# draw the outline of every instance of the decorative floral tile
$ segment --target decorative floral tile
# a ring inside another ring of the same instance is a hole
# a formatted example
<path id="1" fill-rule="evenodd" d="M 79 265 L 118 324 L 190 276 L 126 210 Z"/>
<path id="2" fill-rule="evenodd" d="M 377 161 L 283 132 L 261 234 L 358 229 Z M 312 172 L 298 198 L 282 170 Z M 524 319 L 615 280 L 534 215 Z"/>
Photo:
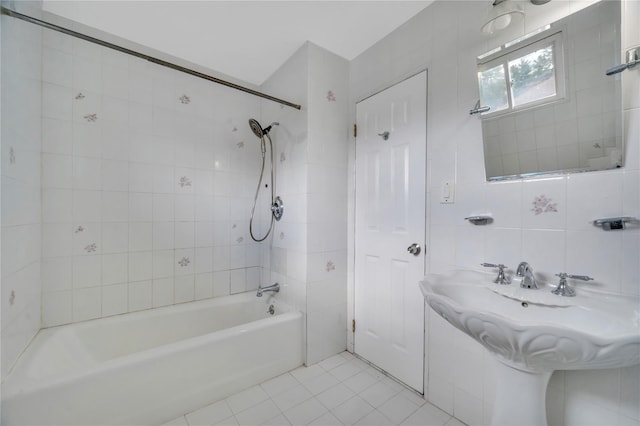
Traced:
<path id="1" fill-rule="evenodd" d="M 544 213 L 553 212 L 558 212 L 557 207 L 557 203 L 553 203 L 551 198 L 547 198 L 544 194 L 539 196 L 535 197 L 532 203 L 533 207 L 530 209 L 537 215 Z"/>
<path id="2" fill-rule="evenodd" d="M 232 129 L 232 132 L 237 132 L 238 130 L 238 129 L 235 125 Z"/>
<path id="3" fill-rule="evenodd" d="M 80 233 L 84 231 L 86 229 L 81 225 L 79 226 L 75 229 L 74 233 Z"/>
<path id="4" fill-rule="evenodd" d="M 236 145 L 239 149 L 240 149 L 244 148 L 245 144 L 243 141 L 238 142 Z"/>
<path id="5" fill-rule="evenodd" d="M 182 104 L 189 104 L 191 101 L 190 97 L 185 94 L 184 94 L 178 98 Z"/>
<path id="6" fill-rule="evenodd" d="M 15 151 L 14 147 L 10 147 L 9 154 L 9 163 L 12 164 L 16 164 L 16 158 Z"/>
<path id="7" fill-rule="evenodd" d="M 79 92 L 75 97 L 76 100 L 81 100 L 85 98 L 86 96 L 81 92 Z"/>
<path id="8" fill-rule="evenodd" d="M 182 176 L 179 181 L 180 188 L 181 187 L 188 187 L 192 186 L 192 181 L 186 176 Z"/>
<path id="9" fill-rule="evenodd" d="M 327 93 L 326 97 L 329 102 L 335 102 L 336 100 L 336 99 L 335 95 L 333 91 L 329 90 Z"/>
<path id="10" fill-rule="evenodd" d="M 334 262 L 330 261 L 328 261 L 325 268 L 327 272 L 330 272 L 336 270 Z"/>
<path id="11" fill-rule="evenodd" d="M 97 248 L 97 244 L 96 243 L 92 243 L 88 245 L 83 249 L 88 253 L 96 252 Z"/>
<path id="12" fill-rule="evenodd" d="M 182 257 L 178 262 L 178 264 L 182 267 L 187 267 L 190 263 L 190 259 L 187 257 Z"/>
<path id="13" fill-rule="evenodd" d="M 238 237 L 236 240 L 237 243 L 242 243 L 244 240 L 244 238 L 242 237 Z"/>
<path id="14" fill-rule="evenodd" d="M 593 146 L 593 147 L 598 149 L 602 148 L 601 144 L 599 143 L 595 143 Z"/>
<path id="15" fill-rule="evenodd" d="M 93 113 L 94 114 L 88 114 L 83 117 L 87 122 L 95 122 L 99 119 L 98 118 L 97 114 Z"/>

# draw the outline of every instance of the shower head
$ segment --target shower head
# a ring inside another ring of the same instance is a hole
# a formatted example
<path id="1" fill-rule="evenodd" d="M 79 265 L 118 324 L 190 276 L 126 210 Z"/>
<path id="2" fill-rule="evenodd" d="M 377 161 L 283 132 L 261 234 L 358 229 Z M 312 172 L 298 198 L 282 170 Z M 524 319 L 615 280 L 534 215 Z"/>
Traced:
<path id="1" fill-rule="evenodd" d="M 267 127 L 263 129 L 258 121 L 254 119 L 249 119 L 249 125 L 253 133 L 259 138 L 261 138 L 268 134 L 273 126 L 276 125 L 280 125 L 277 121 L 272 123 Z"/>

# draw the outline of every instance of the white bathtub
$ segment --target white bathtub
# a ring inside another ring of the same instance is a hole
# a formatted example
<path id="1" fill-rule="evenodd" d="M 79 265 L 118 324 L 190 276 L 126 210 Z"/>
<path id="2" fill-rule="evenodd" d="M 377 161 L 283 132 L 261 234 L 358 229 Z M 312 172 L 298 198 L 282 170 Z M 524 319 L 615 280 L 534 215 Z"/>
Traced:
<path id="1" fill-rule="evenodd" d="M 159 424 L 299 366 L 303 363 L 303 320 L 300 312 L 291 311 L 269 296 L 257 298 L 253 292 L 156 309 L 41 330 L 19 360 L 2 385 L 2 425 L 83 425 L 116 424 L 138 425 Z M 271 316 L 267 311 L 272 302 L 275 306 L 275 315 Z"/>

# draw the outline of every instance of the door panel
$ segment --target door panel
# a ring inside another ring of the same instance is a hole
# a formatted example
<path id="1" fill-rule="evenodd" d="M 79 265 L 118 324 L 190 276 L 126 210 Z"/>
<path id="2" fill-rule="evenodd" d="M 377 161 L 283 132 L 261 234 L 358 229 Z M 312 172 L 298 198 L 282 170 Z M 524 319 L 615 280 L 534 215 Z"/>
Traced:
<path id="1" fill-rule="evenodd" d="M 417 285 L 425 272 L 424 246 L 426 214 L 425 191 L 426 161 L 426 71 L 400 83 L 357 104 L 357 124 L 360 131 L 356 141 L 355 274 L 355 309 L 356 329 L 354 338 L 355 352 L 418 391 L 423 393 L 424 347 L 424 300 Z M 422 250 L 418 257 L 408 253 L 407 248 L 413 243 L 421 244 Z"/>

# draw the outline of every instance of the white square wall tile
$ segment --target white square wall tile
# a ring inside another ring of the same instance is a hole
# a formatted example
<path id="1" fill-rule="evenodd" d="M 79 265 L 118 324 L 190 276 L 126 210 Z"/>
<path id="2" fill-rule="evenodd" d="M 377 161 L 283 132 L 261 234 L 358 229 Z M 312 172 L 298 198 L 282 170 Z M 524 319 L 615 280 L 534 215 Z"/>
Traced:
<path id="1" fill-rule="evenodd" d="M 130 312 L 152 308 L 152 281 L 139 281 L 129 283 L 129 304 L 128 308 Z"/>
<path id="2" fill-rule="evenodd" d="M 97 318 L 101 317 L 102 305 L 101 301 L 102 296 L 100 287 L 93 287 L 89 288 L 73 289 L 73 318 L 74 322 Z"/>
<path id="3" fill-rule="evenodd" d="M 174 303 L 174 281 L 173 277 L 168 277 L 166 278 L 162 278 L 154 279 L 152 284 L 153 300 L 153 307 L 157 307 L 170 305 Z"/>
<path id="4" fill-rule="evenodd" d="M 128 286 L 126 282 L 121 284 L 102 286 L 102 316 L 116 315 L 128 312 Z"/>
<path id="5" fill-rule="evenodd" d="M 195 289 L 194 284 L 194 275 L 186 275 L 182 276 L 176 276 L 174 279 L 174 291 L 175 303 L 181 303 L 195 300 L 194 299 L 194 293 Z"/>
<path id="6" fill-rule="evenodd" d="M 50 327 L 69 323 L 73 321 L 73 293 L 70 289 L 69 291 L 62 291 L 47 293 L 43 294 L 42 315 L 43 325 L 46 327 Z"/>
<path id="7" fill-rule="evenodd" d="M 73 259 L 73 288 L 76 289 L 88 287 L 92 287 L 101 285 L 102 279 L 102 259 L 100 255 L 90 255 L 88 256 L 75 256 Z"/>
<path id="8" fill-rule="evenodd" d="M 42 259 L 41 263 L 42 273 L 42 288 L 44 293 L 54 291 L 68 290 L 72 288 L 72 257 L 57 257 L 59 258 L 47 259 Z"/>
<path id="9" fill-rule="evenodd" d="M 128 280 L 128 255 L 125 253 L 116 253 L 112 254 L 102 254 L 102 284 L 105 285 L 121 283 L 126 283 Z"/>

